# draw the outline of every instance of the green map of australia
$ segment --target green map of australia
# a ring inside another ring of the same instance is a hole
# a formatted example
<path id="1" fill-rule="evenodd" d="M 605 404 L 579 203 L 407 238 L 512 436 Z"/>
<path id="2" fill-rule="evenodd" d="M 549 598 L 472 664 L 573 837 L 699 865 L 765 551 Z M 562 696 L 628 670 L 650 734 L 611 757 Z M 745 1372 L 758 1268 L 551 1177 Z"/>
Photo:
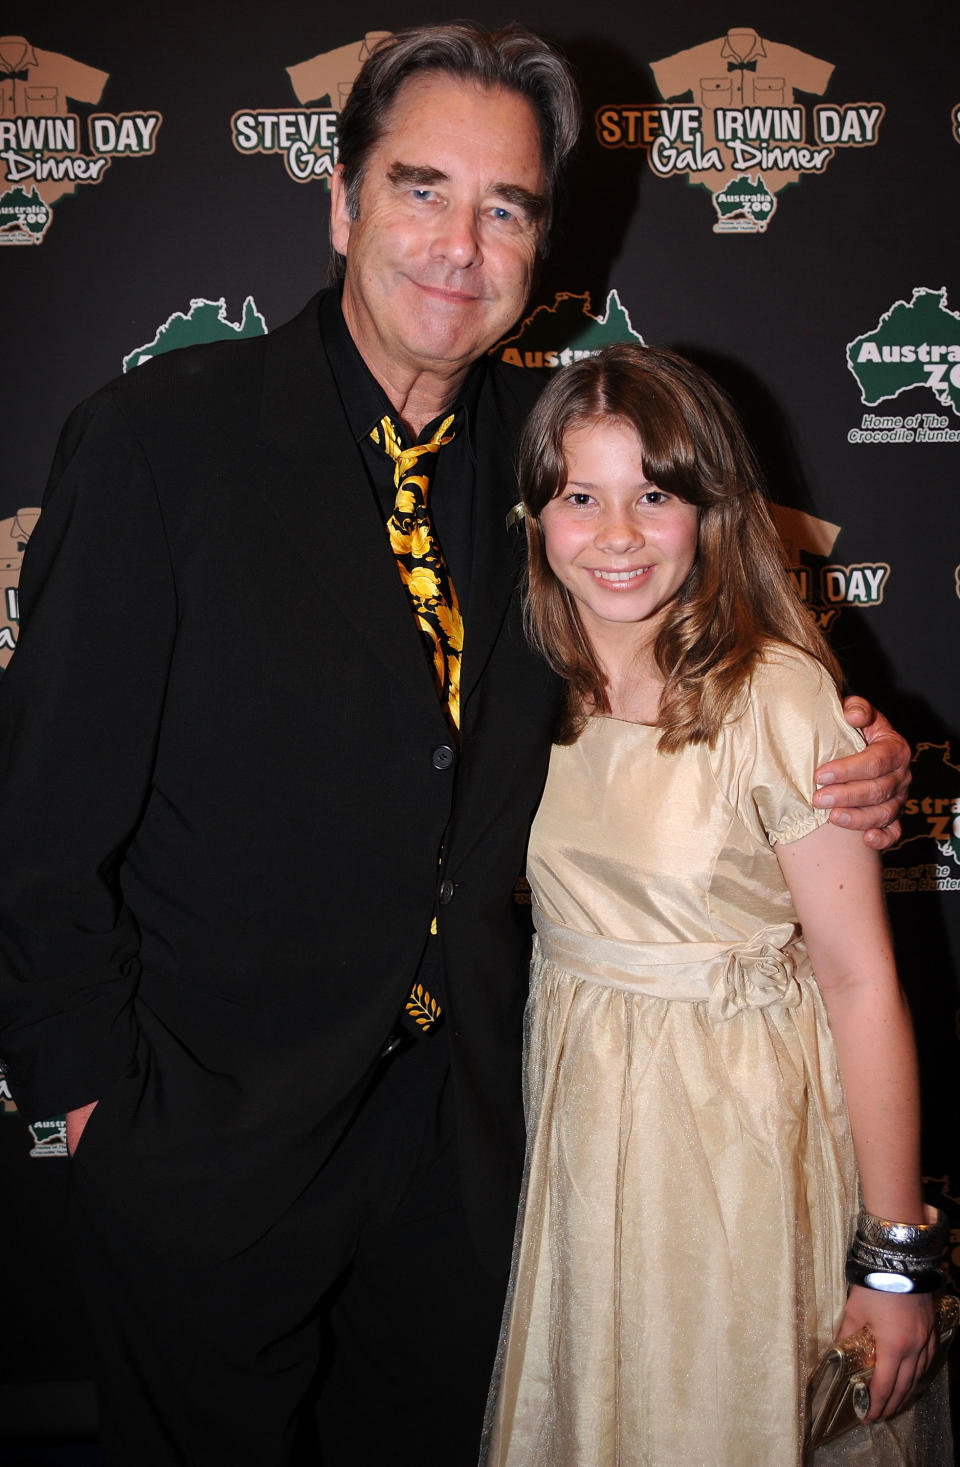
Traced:
<path id="1" fill-rule="evenodd" d="M 720 218 L 742 215 L 751 220 L 760 232 L 764 231 L 777 207 L 777 201 L 759 174 L 755 183 L 749 176 L 741 175 L 734 179 L 722 189 L 713 195 L 714 203 Z"/>
<path id="2" fill-rule="evenodd" d="M 930 388 L 937 402 L 960 415 L 960 314 L 947 308 L 947 289 L 918 288 L 913 290 L 911 302 L 899 301 L 882 316 L 875 330 L 856 339 L 847 346 L 847 361 L 849 369 L 859 384 L 863 403 L 872 406 L 915 387 Z"/>
<path id="3" fill-rule="evenodd" d="M 176 312 L 158 329 L 152 341 L 136 348 L 123 359 L 123 370 L 126 372 L 153 357 L 178 348 L 217 341 L 266 335 L 267 331 L 265 319 L 256 308 L 253 297 L 249 295 L 244 302 L 241 321 L 235 324 L 228 319 L 225 297 L 216 301 L 200 298 L 191 300 L 189 313 Z"/>
<path id="4" fill-rule="evenodd" d="M 550 369 L 568 365 L 572 361 L 593 354 L 605 345 L 627 342 L 645 344 L 641 335 L 634 330 L 628 313 L 621 303 L 616 289 L 607 294 L 604 315 L 596 316 L 590 314 L 590 294 L 557 293 L 553 306 L 540 306 L 522 322 L 516 333 L 497 344 L 490 353 L 507 364 L 537 369 Z"/>
<path id="5" fill-rule="evenodd" d="M 35 188 L 31 188 L 29 194 L 19 187 L 0 194 L 0 230 L 26 234 L 39 243 L 52 218 L 52 211 L 40 197 Z"/>

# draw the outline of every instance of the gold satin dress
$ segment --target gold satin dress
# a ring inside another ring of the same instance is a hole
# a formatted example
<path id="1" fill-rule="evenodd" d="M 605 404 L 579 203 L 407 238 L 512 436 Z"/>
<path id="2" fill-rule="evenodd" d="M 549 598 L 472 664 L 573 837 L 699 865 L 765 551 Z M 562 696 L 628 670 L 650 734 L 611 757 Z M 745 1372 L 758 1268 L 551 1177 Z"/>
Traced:
<path id="1" fill-rule="evenodd" d="M 592 718 L 574 746 L 554 748 L 545 792 L 531 835 L 528 866 L 537 926 L 526 1034 L 527 1169 L 508 1303 L 483 1442 L 485 1467 L 791 1467 L 802 1460 L 803 1402 L 808 1374 L 836 1331 L 845 1300 L 844 1263 L 858 1201 L 855 1161 L 833 1039 L 773 847 L 808 835 L 827 817 L 810 806 L 817 765 L 863 746 L 845 722 L 831 681 L 812 659 L 786 648 L 771 648 L 754 675 L 746 708 L 715 745 L 660 755 L 656 727 Z M 949 1464 L 932 1434 L 926 1452 L 914 1450 L 913 1412 L 891 1427 L 861 1428 L 816 1455 L 820 1463 Z"/>

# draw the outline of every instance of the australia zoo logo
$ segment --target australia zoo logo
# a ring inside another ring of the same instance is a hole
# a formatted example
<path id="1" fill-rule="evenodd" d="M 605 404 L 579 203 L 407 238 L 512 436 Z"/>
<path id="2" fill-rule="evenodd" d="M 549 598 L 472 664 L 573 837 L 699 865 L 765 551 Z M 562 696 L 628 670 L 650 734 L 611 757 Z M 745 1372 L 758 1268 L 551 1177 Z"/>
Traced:
<path id="1" fill-rule="evenodd" d="M 850 443 L 919 444 L 960 444 L 960 315 L 948 307 L 946 288 L 914 288 L 909 301 L 900 299 L 881 315 L 877 324 L 846 346 L 847 366 L 858 386 L 862 403 L 871 409 L 910 393 L 901 410 L 863 413 L 859 427 L 850 429 L 847 436 Z"/>
<path id="2" fill-rule="evenodd" d="M 596 139 L 603 148 L 643 149 L 651 172 L 660 179 L 680 176 L 710 192 L 715 212 L 715 233 L 758 234 L 766 231 L 775 213 L 779 191 L 804 176 L 822 174 L 839 151 L 874 146 L 886 108 L 881 102 L 816 104 L 810 114 L 800 95 L 824 96 L 834 71 L 833 64 L 748 29 L 733 30 L 649 65 L 663 104 L 606 102 L 595 113 Z"/>
<path id="3" fill-rule="evenodd" d="M 888 893 L 921 892 L 960 892 L 960 766 L 952 759 L 950 743 L 919 742 L 913 758 L 911 788 L 901 814 L 902 839 L 891 851 L 910 864 L 896 865 L 884 864 L 885 887 Z"/>
<path id="4" fill-rule="evenodd" d="M 97 107 L 109 80 L 108 74 L 72 57 L 40 48 L 25 36 L 4 36 L 0 38 L 0 246 L 41 244 L 50 226 L 56 201 L 84 184 L 99 184 L 114 161 L 153 155 L 162 115 L 154 111 L 77 113 L 75 106 Z"/>
<path id="5" fill-rule="evenodd" d="M 154 357 L 176 349 L 219 341 L 234 340 L 265 335 L 267 330 L 266 320 L 257 308 L 253 296 L 247 296 L 243 304 L 240 321 L 230 321 L 226 299 L 192 298 L 187 312 L 174 312 L 156 330 L 152 339 L 136 346 L 123 358 L 123 369 L 125 373 Z"/>
<path id="6" fill-rule="evenodd" d="M 64 1115 L 30 1123 L 28 1127 L 32 1143 L 29 1154 L 32 1159 L 41 1159 L 53 1157 L 65 1158 L 69 1155 L 66 1140 L 66 1119 Z M 0 1063 L 0 1115 L 18 1115 L 18 1107 L 10 1090 L 4 1067 Z"/>
<path id="7" fill-rule="evenodd" d="M 521 323 L 516 332 L 491 349 L 490 355 L 510 365 L 548 372 L 594 354 L 606 345 L 633 342 L 644 346 L 643 337 L 634 329 L 628 312 L 615 289 L 608 292 L 602 316 L 593 315 L 590 311 L 591 299 L 589 293 L 578 294 L 566 292 L 556 293 L 553 305 L 539 306 Z"/>
<path id="8" fill-rule="evenodd" d="M 286 68 L 291 88 L 299 106 L 268 109 L 243 109 L 235 111 L 230 122 L 233 146 L 244 155 L 280 155 L 289 178 L 299 182 L 321 181 L 328 189 L 337 158 L 337 119 L 362 65 L 378 42 L 391 36 L 388 31 L 370 31 L 361 39 Z"/>

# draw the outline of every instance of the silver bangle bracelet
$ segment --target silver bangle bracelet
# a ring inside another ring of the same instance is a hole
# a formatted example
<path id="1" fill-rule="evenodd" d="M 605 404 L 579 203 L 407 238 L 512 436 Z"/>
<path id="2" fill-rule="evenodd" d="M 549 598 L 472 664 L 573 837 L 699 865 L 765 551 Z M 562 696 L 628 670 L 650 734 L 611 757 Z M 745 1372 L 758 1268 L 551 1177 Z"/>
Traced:
<path id="1" fill-rule="evenodd" d="M 849 1259 L 869 1269 L 890 1270 L 909 1275 L 913 1275 L 940 1267 L 941 1251 L 921 1254 L 895 1245 L 882 1247 L 867 1245 L 858 1234 L 850 1246 Z"/>
<path id="2" fill-rule="evenodd" d="M 932 1221 L 924 1224 L 905 1224 L 877 1217 L 861 1208 L 858 1216 L 856 1232 L 857 1238 L 869 1247 L 894 1250 L 907 1255 L 938 1257 L 949 1240 L 944 1214 L 927 1205 L 925 1210 Z"/>

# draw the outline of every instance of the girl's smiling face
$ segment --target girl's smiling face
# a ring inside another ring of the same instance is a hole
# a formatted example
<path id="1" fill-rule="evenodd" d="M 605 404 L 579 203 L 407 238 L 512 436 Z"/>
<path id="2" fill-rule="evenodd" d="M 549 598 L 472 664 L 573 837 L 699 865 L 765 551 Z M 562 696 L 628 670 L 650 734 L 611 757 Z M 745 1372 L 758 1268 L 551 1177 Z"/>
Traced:
<path id="1" fill-rule="evenodd" d="M 567 480 L 543 509 L 540 517 L 547 560 L 555 576 L 574 598 L 585 630 L 596 647 L 611 637 L 623 637 L 618 628 L 637 627 L 641 646 L 655 638 L 666 608 L 685 583 L 696 560 L 698 535 L 698 508 L 649 482 L 644 472 L 641 441 L 631 426 L 617 419 L 596 419 L 569 429 L 562 440 Z"/>

